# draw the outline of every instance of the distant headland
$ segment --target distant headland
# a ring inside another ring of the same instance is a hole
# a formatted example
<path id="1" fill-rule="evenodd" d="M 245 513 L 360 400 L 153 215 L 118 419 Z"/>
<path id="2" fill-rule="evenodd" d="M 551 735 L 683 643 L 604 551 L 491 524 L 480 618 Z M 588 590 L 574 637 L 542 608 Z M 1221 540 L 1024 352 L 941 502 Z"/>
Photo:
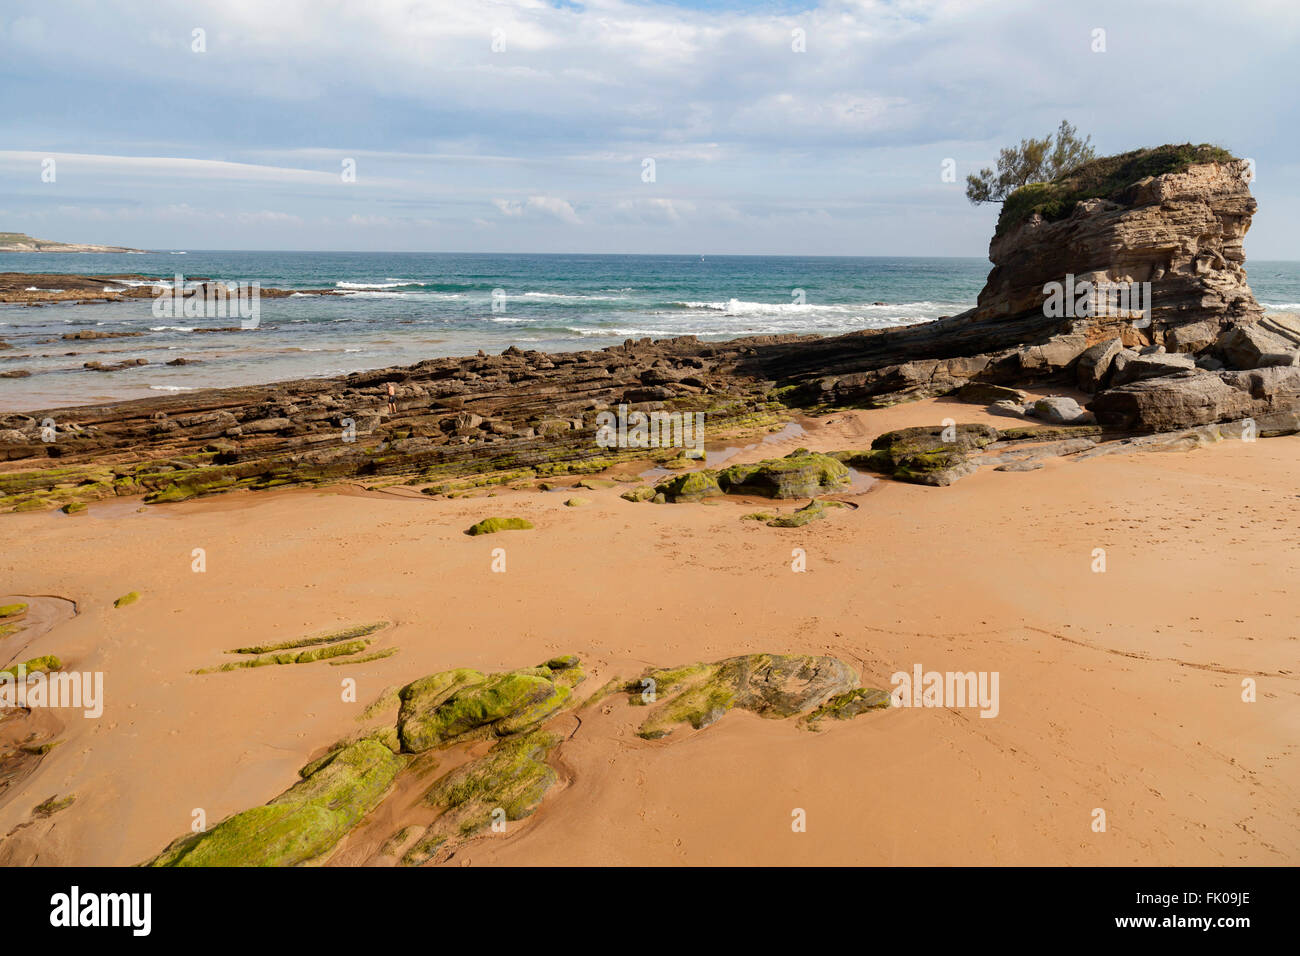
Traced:
<path id="1" fill-rule="evenodd" d="M 38 253 L 45 252 L 68 253 L 143 253 L 147 250 L 122 247 L 80 243 L 67 243 L 33 238 L 23 233 L 9 232 L 0 232 L 0 252 L 27 252 Z"/>

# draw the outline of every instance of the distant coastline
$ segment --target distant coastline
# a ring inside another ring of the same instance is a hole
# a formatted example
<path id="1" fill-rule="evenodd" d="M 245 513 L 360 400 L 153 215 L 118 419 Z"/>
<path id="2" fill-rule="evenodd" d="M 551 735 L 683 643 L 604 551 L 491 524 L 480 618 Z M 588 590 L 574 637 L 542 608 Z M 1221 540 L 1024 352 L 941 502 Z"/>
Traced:
<path id="1" fill-rule="evenodd" d="M 147 250 L 123 247 L 81 243 L 68 243 L 34 238 L 23 233 L 9 232 L 0 232 L 0 252 L 27 253 L 96 253 L 145 254 Z"/>

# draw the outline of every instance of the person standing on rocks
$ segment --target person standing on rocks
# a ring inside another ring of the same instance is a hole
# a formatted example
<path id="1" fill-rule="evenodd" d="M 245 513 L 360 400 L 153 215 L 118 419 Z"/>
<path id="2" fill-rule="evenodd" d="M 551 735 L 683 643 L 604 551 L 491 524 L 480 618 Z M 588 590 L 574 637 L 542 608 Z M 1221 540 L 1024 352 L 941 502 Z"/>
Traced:
<path id="1" fill-rule="evenodd" d="M 397 411 L 395 396 L 395 384 L 391 381 L 387 383 L 387 407 L 390 415 L 396 415 Z"/>

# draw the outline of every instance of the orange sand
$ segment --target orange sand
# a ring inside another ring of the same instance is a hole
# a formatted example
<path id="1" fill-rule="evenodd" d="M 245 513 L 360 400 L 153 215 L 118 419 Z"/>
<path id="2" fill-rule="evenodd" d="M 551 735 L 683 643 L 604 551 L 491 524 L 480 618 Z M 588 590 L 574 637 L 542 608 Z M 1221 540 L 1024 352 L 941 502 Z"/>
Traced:
<path id="1" fill-rule="evenodd" d="M 105 671 L 105 714 L 98 721 L 60 710 L 63 742 L 0 800 L 0 864 L 137 864 L 189 829 L 195 807 L 212 823 L 282 792 L 307 760 L 358 727 L 356 715 L 385 689 L 444 668 L 515 669 L 567 651 L 581 654 L 592 674 L 580 692 L 644 669 L 757 651 L 836 654 L 860 670 L 865 685 L 889 688 L 890 673 L 910 669 L 999 671 L 1001 714 L 982 720 L 976 710 L 891 709 L 809 730 L 736 712 L 709 728 L 648 742 L 634 736 L 640 712 L 617 697 L 557 724 L 576 733 L 557 758 L 562 781 L 532 818 L 457 851 L 450 864 L 1295 864 L 1300 861 L 1296 617 L 1291 587 L 1300 567 L 1299 436 L 1190 451 L 1051 461 L 1036 473 L 980 472 L 944 490 L 881 481 L 848 508 L 799 530 L 739 520 L 753 502 L 658 506 L 619 500 L 619 489 L 579 492 L 593 504 L 566 509 L 567 493 L 503 492 L 492 498 L 441 500 L 366 492 L 243 493 L 137 511 L 137 502 L 92 504 L 89 517 L 42 513 L 0 517 L 0 582 L 13 595 L 57 595 L 77 601 L 79 613 L 32 637 L 0 639 L 0 665 L 52 652 L 70 669 Z M 375 647 L 400 646 L 397 656 L 356 666 L 300 665 L 196 676 L 190 671 L 222 662 L 224 649 L 381 619 L 394 622 Z M 732 462 L 776 456 L 801 445 L 824 450 L 865 446 L 880 431 L 947 418 L 1008 424 L 973 408 L 940 401 L 829 416 L 806 435 L 745 452 Z M 527 516 L 538 529 L 470 539 L 462 530 L 489 514 Z M 31 809 L 50 796 L 76 793 L 73 806 L 36 823 Z M 358 680 L 358 703 L 341 701 L 342 678 Z M 808 572 L 791 572 L 792 548 L 806 549 Z M 192 549 L 206 549 L 207 573 L 191 572 Z M 793 809 L 807 811 L 807 833 L 791 832 Z M 1257 680 L 1258 702 L 1241 701 L 1245 677 Z M 506 548 L 507 572 L 489 570 L 496 547 Z M 1093 808 L 1106 810 L 1108 831 L 1092 832 Z M 1107 573 L 1091 572 L 1096 547 L 1106 549 Z M 137 589 L 139 603 L 114 610 L 113 599 Z"/>

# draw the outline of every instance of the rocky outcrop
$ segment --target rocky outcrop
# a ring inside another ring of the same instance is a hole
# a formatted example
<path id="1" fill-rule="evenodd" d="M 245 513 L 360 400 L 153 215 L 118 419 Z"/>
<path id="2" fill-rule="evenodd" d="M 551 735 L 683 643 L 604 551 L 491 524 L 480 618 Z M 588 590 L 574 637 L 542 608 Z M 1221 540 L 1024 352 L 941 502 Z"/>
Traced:
<path id="1" fill-rule="evenodd" d="M 686 725 L 701 731 L 731 710 L 740 708 L 768 719 L 797 719 L 806 730 L 817 731 L 821 719 L 847 720 L 888 705 L 889 695 L 883 690 L 858 686 L 858 674 L 837 657 L 751 654 L 715 662 L 649 670 L 634 682 L 614 678 L 579 704 L 573 692 L 586 679 L 579 657 L 567 653 L 530 668 L 494 674 L 463 668 L 430 674 L 374 701 L 359 718 L 379 723 L 335 744 L 299 770 L 300 781 L 264 805 L 233 814 L 207 830 L 178 838 L 147 864 L 153 866 L 357 865 L 366 861 L 419 865 L 448 855 L 470 840 L 501 831 L 532 815 L 559 780 L 557 752 L 584 722 L 574 713 L 623 690 L 628 705 L 651 707 L 638 732 L 645 739 L 664 737 Z M 567 733 L 556 733 L 559 720 Z"/>
<path id="2" fill-rule="evenodd" d="M 989 257 L 994 266 L 973 311 L 910 328 L 843 336 L 816 344 L 766 349 L 764 367 L 772 378 L 802 381 L 805 397 L 833 403 L 887 404 L 950 392 L 969 381 L 1014 384 L 1061 379 L 1082 359 L 1081 384 L 1097 386 L 1097 366 L 1106 367 L 1119 345 L 1140 348 L 1159 344 L 1169 352 L 1193 352 L 1211 348 L 1228 327 L 1255 322 L 1264 314 L 1247 285 L 1242 241 L 1257 207 L 1244 178 L 1245 163 L 1234 161 L 1198 163 L 1176 171 L 1123 183 L 1108 196 L 1080 200 L 1069 215 L 1052 221 L 1037 212 L 999 232 L 990 243 Z M 1150 282 L 1150 316 L 1111 311 L 1106 315 L 1052 315 L 1046 285 L 1059 283 L 1064 293 L 1086 281 L 1096 285 Z M 1142 155 L 1134 154 L 1133 167 L 1141 169 Z"/>
<path id="3" fill-rule="evenodd" d="M 174 276 L 160 277 L 134 273 L 85 275 L 57 273 L 50 274 L 2 272 L 0 276 L 0 303 L 44 304 L 56 302 L 90 304 L 157 297 L 157 282 L 172 283 Z M 267 298 L 284 298 L 295 294 L 340 295 L 337 289 L 288 290 L 269 287 L 259 288 L 259 296 Z M 189 277 L 182 298 L 204 297 L 212 280 L 205 277 Z M 91 338 L 137 336 L 144 333 L 83 334 L 74 338 Z M 198 332 L 241 331 L 239 326 L 224 328 L 200 328 Z"/>
<path id="4" fill-rule="evenodd" d="M 642 677 L 626 685 L 630 703 L 653 705 L 654 711 L 642 722 L 638 735 L 650 740 L 670 735 L 678 725 L 685 724 L 697 730 L 705 728 L 733 709 L 740 708 L 766 718 L 781 719 L 812 712 L 834 697 L 857 689 L 857 674 L 837 658 L 753 654 L 708 664 L 696 664 L 671 669 L 647 671 Z"/>

